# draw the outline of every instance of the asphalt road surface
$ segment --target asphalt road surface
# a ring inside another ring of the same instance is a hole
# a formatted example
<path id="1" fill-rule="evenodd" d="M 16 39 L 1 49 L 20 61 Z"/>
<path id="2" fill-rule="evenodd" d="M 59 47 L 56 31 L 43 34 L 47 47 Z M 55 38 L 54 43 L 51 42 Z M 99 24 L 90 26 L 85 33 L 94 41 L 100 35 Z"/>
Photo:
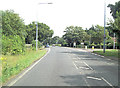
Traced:
<path id="1" fill-rule="evenodd" d="M 19 76 L 15 79 L 8 85 L 13 86 L 111 86 L 111 88 L 114 88 L 114 86 L 118 86 L 118 62 L 113 60 L 107 59 L 104 58 L 93 54 L 84 50 L 79 49 L 75 49 L 59 47 L 52 47 L 49 49 L 49 53 L 33 66 L 32 67 L 31 69 L 28 68 L 27 72 L 26 72 L 19 77 Z"/>

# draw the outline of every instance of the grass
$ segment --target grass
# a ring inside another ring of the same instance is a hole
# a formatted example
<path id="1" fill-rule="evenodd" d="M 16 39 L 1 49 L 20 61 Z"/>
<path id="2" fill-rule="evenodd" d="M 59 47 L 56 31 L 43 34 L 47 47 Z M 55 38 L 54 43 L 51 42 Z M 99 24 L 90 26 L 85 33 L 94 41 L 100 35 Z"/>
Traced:
<path id="1" fill-rule="evenodd" d="M 101 55 L 110 57 L 115 58 L 113 57 L 118 58 L 118 50 L 112 49 L 108 49 L 107 51 L 107 48 L 105 53 L 103 53 L 103 50 L 93 51 L 93 53 L 96 53 Z"/>
<path id="2" fill-rule="evenodd" d="M 19 73 L 27 67 L 29 66 L 35 61 L 42 57 L 47 51 L 45 50 L 40 50 L 36 51 L 34 50 L 28 49 L 25 54 L 26 55 L 3 55 L 2 58 L 3 58 L 2 61 L 2 77 L 1 82 L 4 83 L 8 80 L 13 77 Z"/>

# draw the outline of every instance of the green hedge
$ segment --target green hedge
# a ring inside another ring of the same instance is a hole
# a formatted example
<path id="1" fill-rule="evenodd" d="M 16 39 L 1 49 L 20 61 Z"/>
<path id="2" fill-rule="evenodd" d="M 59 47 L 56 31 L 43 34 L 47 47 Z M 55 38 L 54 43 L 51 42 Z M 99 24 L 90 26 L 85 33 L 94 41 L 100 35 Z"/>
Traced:
<path id="1" fill-rule="evenodd" d="M 24 38 L 21 38 L 19 35 L 9 36 L 2 35 L 2 54 L 7 55 L 5 54 L 10 54 L 14 55 L 15 54 L 19 54 L 25 52 L 25 45 Z"/>
<path id="2" fill-rule="evenodd" d="M 36 41 L 34 39 L 32 42 L 32 47 L 34 51 L 36 48 Z M 42 43 L 41 44 L 38 40 L 38 48 L 41 48 L 43 46 Z"/>

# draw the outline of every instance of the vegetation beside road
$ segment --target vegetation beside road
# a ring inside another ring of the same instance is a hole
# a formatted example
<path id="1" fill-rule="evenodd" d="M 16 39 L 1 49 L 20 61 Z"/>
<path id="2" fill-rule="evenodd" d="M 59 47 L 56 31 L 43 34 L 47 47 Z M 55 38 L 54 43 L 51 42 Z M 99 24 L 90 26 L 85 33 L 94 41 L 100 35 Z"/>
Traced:
<path id="1" fill-rule="evenodd" d="M 92 51 L 94 52 L 92 53 L 97 53 L 97 54 L 110 57 L 114 58 L 118 58 L 118 50 L 116 49 L 108 49 L 108 51 L 107 49 L 105 53 L 103 53 L 103 50 Z"/>
<path id="2" fill-rule="evenodd" d="M 13 77 L 19 73 L 27 67 L 31 65 L 32 63 L 40 58 L 44 55 L 45 55 L 47 51 L 45 49 L 36 51 L 31 49 L 27 49 L 27 50 L 24 55 L 4 55 L 1 57 L 2 65 L 2 77 L 0 77 L 1 78 L 0 81 L 2 81 L 2 83 L 6 82 L 8 80 L 12 77 Z"/>

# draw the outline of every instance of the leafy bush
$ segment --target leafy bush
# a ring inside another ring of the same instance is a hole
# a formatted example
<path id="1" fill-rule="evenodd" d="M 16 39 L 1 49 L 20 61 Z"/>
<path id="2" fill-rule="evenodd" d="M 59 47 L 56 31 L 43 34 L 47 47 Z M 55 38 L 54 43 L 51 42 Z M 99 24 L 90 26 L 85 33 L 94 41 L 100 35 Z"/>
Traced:
<path id="1" fill-rule="evenodd" d="M 61 47 L 61 44 L 55 44 L 55 46 L 57 46 Z"/>
<path id="2" fill-rule="evenodd" d="M 36 46 L 36 40 L 33 40 L 32 43 L 32 49 L 35 50 Z M 38 41 L 38 48 L 41 48 L 42 47 L 42 43 Z"/>
<path id="3" fill-rule="evenodd" d="M 84 44 L 85 45 L 89 45 L 89 41 L 85 41 Z"/>
<path id="4" fill-rule="evenodd" d="M 24 44 L 24 38 L 23 40 L 20 36 L 16 35 L 12 36 L 8 36 L 2 35 L 2 54 L 6 55 L 4 54 L 10 54 L 14 55 L 15 54 L 19 54 L 25 52 L 25 47 L 24 46 L 25 42 Z"/>
<path id="5" fill-rule="evenodd" d="M 81 48 L 81 45 L 77 45 L 77 48 Z"/>

